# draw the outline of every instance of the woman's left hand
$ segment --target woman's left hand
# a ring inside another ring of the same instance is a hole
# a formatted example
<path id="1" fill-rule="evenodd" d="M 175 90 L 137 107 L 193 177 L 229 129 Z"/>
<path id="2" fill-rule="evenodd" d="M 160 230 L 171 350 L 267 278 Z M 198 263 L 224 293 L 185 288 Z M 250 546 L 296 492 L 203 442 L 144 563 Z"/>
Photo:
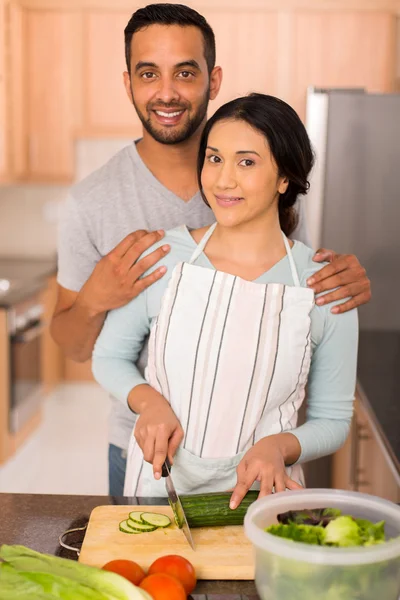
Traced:
<path id="1" fill-rule="evenodd" d="M 272 493 L 273 487 L 276 492 L 285 491 L 287 488 L 293 490 L 298 489 L 302 489 L 302 486 L 288 477 L 285 467 L 285 459 L 280 437 L 282 435 L 289 436 L 295 439 L 298 445 L 297 438 L 291 434 L 278 434 L 263 438 L 252 447 L 243 457 L 237 468 L 237 483 L 233 491 L 230 502 L 230 508 L 233 509 L 237 508 L 255 481 L 260 481 L 260 491 L 259 498 Z"/>

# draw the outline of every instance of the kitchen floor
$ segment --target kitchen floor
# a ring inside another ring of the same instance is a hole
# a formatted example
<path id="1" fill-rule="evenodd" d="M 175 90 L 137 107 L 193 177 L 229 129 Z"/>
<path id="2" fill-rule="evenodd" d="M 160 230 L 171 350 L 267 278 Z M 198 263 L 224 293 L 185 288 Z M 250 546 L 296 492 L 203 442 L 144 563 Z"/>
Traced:
<path id="1" fill-rule="evenodd" d="M 94 383 L 61 384 L 45 400 L 43 409 L 44 415 L 40 426 L 13 458 L 0 468 L 0 492 L 58 494 L 106 495 L 108 490 L 108 467 L 107 463 L 108 445 L 108 418 L 110 403 L 107 393 Z"/>

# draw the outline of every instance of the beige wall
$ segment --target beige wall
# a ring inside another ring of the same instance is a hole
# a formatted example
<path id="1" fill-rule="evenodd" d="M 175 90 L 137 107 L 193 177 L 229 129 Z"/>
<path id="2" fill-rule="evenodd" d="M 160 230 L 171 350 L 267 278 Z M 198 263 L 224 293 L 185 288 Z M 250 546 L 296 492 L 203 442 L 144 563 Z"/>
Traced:
<path id="1" fill-rule="evenodd" d="M 68 192 L 69 186 L 39 185 L 0 186 L 0 256 L 26 256 L 47 257 L 56 253 L 57 233 L 57 220 Z M 83 140 L 76 143 L 76 181 L 78 181 L 102 165 L 114 154 L 124 146 L 132 142 L 125 140 Z"/>

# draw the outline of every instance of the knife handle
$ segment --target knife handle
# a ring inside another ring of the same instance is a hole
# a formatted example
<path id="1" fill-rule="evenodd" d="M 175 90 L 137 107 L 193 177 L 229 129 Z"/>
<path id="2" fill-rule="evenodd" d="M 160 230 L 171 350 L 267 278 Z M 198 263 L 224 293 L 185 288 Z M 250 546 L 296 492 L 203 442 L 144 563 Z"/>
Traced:
<path id="1" fill-rule="evenodd" d="M 162 467 L 162 477 L 164 477 L 164 478 L 169 476 L 169 473 L 171 469 L 171 464 L 168 457 L 166 457 L 165 461 Z"/>

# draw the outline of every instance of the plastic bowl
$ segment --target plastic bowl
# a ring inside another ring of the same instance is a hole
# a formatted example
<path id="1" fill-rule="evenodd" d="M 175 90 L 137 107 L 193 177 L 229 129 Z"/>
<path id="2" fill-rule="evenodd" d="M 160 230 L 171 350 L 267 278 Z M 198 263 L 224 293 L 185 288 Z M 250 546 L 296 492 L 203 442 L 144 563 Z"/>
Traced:
<path id="1" fill-rule="evenodd" d="M 266 600 L 398 600 L 400 593 L 400 531 L 400 508 L 393 503 L 367 494 L 329 489 L 312 489 L 277 493 L 258 500 L 248 508 L 244 523 L 246 534 L 255 547 L 256 585 L 260 598 Z M 277 515 L 288 510 L 330 507 L 341 509 L 343 513 L 377 522 L 385 519 L 385 531 L 387 542 L 372 547 L 334 548 L 309 545 L 277 537 L 263 531 L 269 525 L 277 523 Z"/>

